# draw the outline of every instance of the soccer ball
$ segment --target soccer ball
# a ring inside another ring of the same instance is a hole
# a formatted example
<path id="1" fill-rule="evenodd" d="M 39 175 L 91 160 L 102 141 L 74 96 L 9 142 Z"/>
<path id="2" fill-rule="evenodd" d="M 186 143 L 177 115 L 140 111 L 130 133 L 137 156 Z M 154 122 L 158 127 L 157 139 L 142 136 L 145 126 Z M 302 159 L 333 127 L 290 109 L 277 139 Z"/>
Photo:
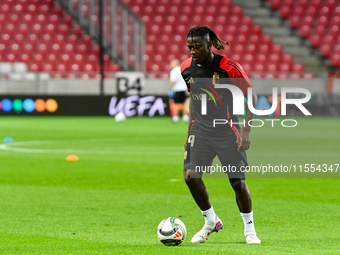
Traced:
<path id="1" fill-rule="evenodd" d="M 116 114 L 115 117 L 115 121 L 117 122 L 121 122 L 125 120 L 126 119 L 126 115 L 122 112 L 120 112 Z"/>
<path id="2" fill-rule="evenodd" d="M 180 219 L 173 217 L 169 217 L 165 219 L 159 224 L 157 231 L 157 235 L 159 239 L 164 245 L 169 246 L 175 246 L 180 244 L 185 238 L 187 233 L 186 228 L 184 224 Z"/>

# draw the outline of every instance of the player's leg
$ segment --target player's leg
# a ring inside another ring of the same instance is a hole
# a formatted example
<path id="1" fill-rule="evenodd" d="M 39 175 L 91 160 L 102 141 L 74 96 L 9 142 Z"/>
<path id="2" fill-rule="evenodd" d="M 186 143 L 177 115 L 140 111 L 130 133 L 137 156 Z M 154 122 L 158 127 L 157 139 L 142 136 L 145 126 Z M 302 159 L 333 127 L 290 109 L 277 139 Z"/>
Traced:
<path id="1" fill-rule="evenodd" d="M 194 141 L 191 139 L 188 141 L 185 154 L 184 167 L 184 179 L 195 201 L 201 210 L 202 214 L 205 218 L 205 223 L 203 227 L 200 231 L 195 234 L 191 241 L 193 243 L 202 243 L 207 240 L 209 235 L 213 232 L 217 232 L 224 227 L 222 222 L 215 213 L 213 208 L 209 200 L 209 196 L 208 191 L 202 179 L 202 171 L 197 171 L 195 166 L 203 167 L 206 166 L 211 166 L 212 161 L 214 157 L 212 150 L 207 150 L 207 146 L 201 141 L 193 136 Z"/>
<path id="2" fill-rule="evenodd" d="M 202 175 L 199 173 L 195 172 L 195 170 L 190 169 L 183 172 L 184 178 L 185 181 L 196 203 L 202 211 L 205 211 L 212 207 L 211 206 L 209 199 L 208 191 L 201 177 Z"/>
<path id="3" fill-rule="evenodd" d="M 261 243 L 261 241 L 257 238 L 254 223 L 252 207 L 252 201 L 251 197 L 245 178 L 244 170 L 248 165 L 246 153 L 244 151 L 240 152 L 237 151 L 236 136 L 231 134 L 225 137 L 217 146 L 219 150 L 218 156 L 221 162 L 224 169 L 230 169 L 227 173 L 232 187 L 235 193 L 236 201 L 238 207 L 242 218 L 244 223 L 244 232 L 247 244 L 254 243 Z"/>
<path id="4" fill-rule="evenodd" d="M 178 105 L 180 98 L 179 92 L 176 91 L 174 94 L 174 99 L 173 97 L 174 103 L 174 115 L 172 116 L 172 120 L 175 124 L 176 123 L 179 121 L 179 109 Z"/>
<path id="5" fill-rule="evenodd" d="M 183 105 L 182 110 L 182 118 L 184 122 L 188 122 L 189 120 L 189 102 L 190 102 L 189 98 L 186 93 L 186 91 L 183 91 L 182 94 L 182 98 L 181 100 Z"/>

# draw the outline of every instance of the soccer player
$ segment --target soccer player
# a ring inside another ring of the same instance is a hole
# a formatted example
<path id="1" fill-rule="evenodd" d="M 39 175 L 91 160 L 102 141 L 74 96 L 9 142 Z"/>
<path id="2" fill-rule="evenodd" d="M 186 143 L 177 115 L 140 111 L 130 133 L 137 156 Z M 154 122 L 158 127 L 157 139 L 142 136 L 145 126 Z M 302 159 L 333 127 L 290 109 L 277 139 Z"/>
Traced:
<path id="1" fill-rule="evenodd" d="M 187 101 L 188 101 L 186 93 L 186 84 L 181 75 L 180 61 L 177 59 L 173 59 L 170 64 L 171 69 L 170 74 L 170 89 L 175 92 L 174 93 L 174 99 L 175 109 L 174 114 L 171 120 L 175 123 L 179 121 L 179 104 L 182 104 L 182 117 L 184 122 L 188 122 L 189 118 L 188 113 L 188 105 Z"/>
<path id="2" fill-rule="evenodd" d="M 240 64 L 229 58 L 216 54 L 211 51 L 212 46 L 219 50 L 224 49 L 224 44 L 229 44 L 221 39 L 209 27 L 203 26 L 192 27 L 187 36 L 187 44 L 191 57 L 182 63 L 181 68 L 182 77 L 186 82 L 187 88 L 190 93 L 190 105 L 188 134 L 185 144 L 184 169 L 184 179 L 195 201 L 201 210 L 205 220 L 203 228 L 195 234 L 191 241 L 193 243 L 203 243 L 212 232 L 217 232 L 223 228 L 223 223 L 215 213 L 209 199 L 208 191 L 202 179 L 202 171 L 197 171 L 197 166 L 211 166 L 213 159 L 217 155 L 222 165 L 237 168 L 237 173 L 227 172 L 230 184 L 235 192 L 237 204 L 244 223 L 244 233 L 247 244 L 261 243 L 256 234 L 254 224 L 251 197 L 241 168 L 248 165 L 245 151 L 250 147 L 250 127 L 247 123 L 254 117 L 246 105 L 245 121 L 242 129 L 235 123 L 239 122 L 237 116 L 233 114 L 233 97 L 230 90 L 214 88 L 216 84 L 232 84 L 242 90 L 243 94 L 247 93 L 248 87 L 253 87 Z M 213 126 L 213 119 L 227 119 L 229 124 Z M 252 99 L 255 106 L 257 103 L 257 97 L 253 89 Z M 203 100 L 205 96 L 206 114 L 203 114 Z M 243 97 L 237 99 L 244 101 Z"/>

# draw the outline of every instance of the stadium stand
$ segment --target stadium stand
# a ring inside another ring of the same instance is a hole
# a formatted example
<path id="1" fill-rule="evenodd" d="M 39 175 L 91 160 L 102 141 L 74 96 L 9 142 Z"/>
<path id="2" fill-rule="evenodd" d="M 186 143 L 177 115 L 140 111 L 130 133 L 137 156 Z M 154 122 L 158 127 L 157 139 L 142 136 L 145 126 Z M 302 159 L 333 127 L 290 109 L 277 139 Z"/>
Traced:
<path id="1" fill-rule="evenodd" d="M 211 1 L 201 0 L 197 1 L 189 0 L 184 1 L 178 0 L 170 1 L 142 0 L 122 0 L 128 6 L 146 23 L 147 33 L 147 43 L 146 47 L 147 63 L 146 68 L 148 72 L 168 72 L 170 60 L 176 57 L 185 60 L 189 55 L 185 45 L 186 35 L 190 28 L 197 25 L 206 25 L 210 27 L 225 40 L 230 42 L 231 46 L 226 46 L 226 50 L 220 53 L 226 55 L 234 59 L 242 64 L 245 70 L 249 73 L 255 72 L 255 77 L 289 77 L 291 72 L 295 72 L 298 77 L 312 76 L 304 73 L 303 65 L 294 63 L 293 56 L 289 54 L 285 54 L 282 46 L 278 44 L 274 44 L 271 36 L 262 33 L 262 27 L 253 23 L 252 17 L 244 15 L 241 7 L 233 4 L 232 0 L 215 0 Z"/>
<path id="2" fill-rule="evenodd" d="M 298 30 L 303 38 L 308 39 L 313 47 L 319 49 L 322 56 L 330 59 L 333 66 L 339 68 L 340 66 L 340 1 L 336 0 L 286 0 L 282 1 L 278 0 L 270 0 L 270 5 L 273 9 L 278 11 L 283 19 L 289 20 L 291 27 Z"/>
<path id="3" fill-rule="evenodd" d="M 36 75 L 26 75 L 27 71 L 32 72 L 47 72 L 53 77 L 57 78 L 70 77 L 84 77 L 83 72 L 86 72 L 87 77 L 96 77 L 99 70 L 99 63 L 98 58 L 99 46 L 92 42 L 92 38 L 88 35 L 82 32 L 82 27 L 74 22 L 72 17 L 64 12 L 62 6 L 54 4 L 53 0 L 5 0 L 1 2 L 0 11 L 0 62 L 6 62 L 1 65 L 0 72 L 3 78 L 18 79 L 25 78 L 34 79 L 31 77 L 46 79 L 50 76 L 48 74 Z M 105 70 L 116 72 L 121 69 L 119 65 L 110 62 L 110 55 L 105 55 Z M 18 72 L 16 62 L 22 62 L 20 71 Z M 3 70 L 3 66 L 6 66 L 6 71 Z M 14 76 L 10 73 L 17 72 Z"/>
<path id="4" fill-rule="evenodd" d="M 281 78 L 292 77 L 300 78 L 314 76 L 304 72 L 305 68 L 302 63 L 295 63 L 293 55 L 285 53 L 283 46 L 273 42 L 273 36 L 263 33 L 263 26 L 254 24 L 252 16 L 244 15 L 242 7 L 234 4 L 232 0 L 133 0 L 122 0 L 130 9 L 146 23 L 146 42 L 145 52 L 146 70 L 151 78 L 168 78 L 169 64 L 172 59 L 177 58 L 184 60 L 189 57 L 185 43 L 186 35 L 190 28 L 197 25 L 208 25 L 219 35 L 231 44 L 222 54 L 229 56 L 242 64 L 246 72 L 255 77 Z M 92 38 L 82 30 L 81 26 L 75 22 L 74 18 L 65 12 L 63 8 L 52 0 L 3 0 L 0 5 L 0 62 L 10 63 L 21 62 L 26 65 L 26 72 L 44 72 L 49 74 L 38 75 L 35 77 L 70 78 L 92 78 L 97 77 L 99 69 L 99 45 L 93 42 Z M 302 36 L 310 39 L 312 46 L 320 49 L 323 56 L 330 57 L 334 66 L 340 66 L 340 38 L 338 34 L 340 22 L 340 7 L 335 7 L 335 0 L 320 1 L 312 0 L 270 0 L 270 4 L 273 9 L 280 11 L 282 18 L 289 20 L 292 27 L 300 29 Z M 112 63 L 110 55 L 106 54 L 104 61 L 105 70 L 113 72 L 122 70 L 118 64 Z M 84 5 L 85 15 L 88 15 L 89 1 L 81 1 Z M 4 72 L 0 69 L 2 77 L 12 77 L 9 72 Z M 134 55 L 128 57 L 129 65 L 133 65 Z M 74 6 L 79 5 L 79 0 L 73 0 Z M 111 20 L 105 20 L 107 28 Z M 16 70 L 12 65 L 11 70 Z M 120 47 L 118 53 L 122 51 Z"/>

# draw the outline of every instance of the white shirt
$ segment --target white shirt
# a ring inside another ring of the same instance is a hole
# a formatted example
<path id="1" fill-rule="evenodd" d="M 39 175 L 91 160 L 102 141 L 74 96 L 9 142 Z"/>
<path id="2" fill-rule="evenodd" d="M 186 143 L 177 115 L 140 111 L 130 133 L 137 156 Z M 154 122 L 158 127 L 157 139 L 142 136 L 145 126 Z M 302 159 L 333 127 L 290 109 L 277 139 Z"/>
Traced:
<path id="1" fill-rule="evenodd" d="M 178 66 L 174 68 L 170 71 L 170 80 L 171 82 L 175 82 L 174 87 L 173 85 L 172 90 L 176 92 L 179 91 L 186 91 L 187 89 L 186 83 L 182 77 L 181 72 L 181 68 L 182 67 Z"/>

